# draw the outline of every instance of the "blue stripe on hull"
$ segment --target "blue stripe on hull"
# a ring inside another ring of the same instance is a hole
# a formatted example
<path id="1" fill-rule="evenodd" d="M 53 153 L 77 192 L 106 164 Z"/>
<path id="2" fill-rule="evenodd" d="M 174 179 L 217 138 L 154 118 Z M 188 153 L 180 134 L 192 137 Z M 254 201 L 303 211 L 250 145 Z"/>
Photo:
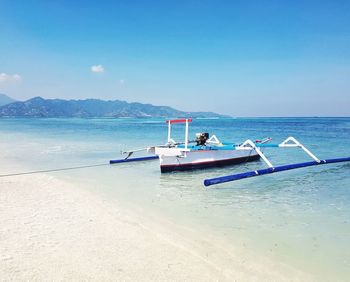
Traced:
<path id="1" fill-rule="evenodd" d="M 215 167 L 221 167 L 226 166 L 243 163 L 246 162 L 255 161 L 260 159 L 260 155 L 254 155 L 252 156 L 229 159 L 217 161 L 199 163 L 195 164 L 190 163 L 190 164 L 171 165 L 161 166 L 161 172 L 163 173 L 175 171 L 182 171 L 199 169 Z"/>

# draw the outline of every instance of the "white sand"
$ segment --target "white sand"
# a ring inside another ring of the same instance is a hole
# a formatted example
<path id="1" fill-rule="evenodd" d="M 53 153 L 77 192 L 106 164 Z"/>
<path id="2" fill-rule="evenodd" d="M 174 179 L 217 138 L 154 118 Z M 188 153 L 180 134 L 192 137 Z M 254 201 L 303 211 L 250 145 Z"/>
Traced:
<path id="1" fill-rule="evenodd" d="M 267 281 L 296 280 L 305 281 L 306 277 L 298 272 L 293 272 L 274 263 L 258 262 L 253 265 L 240 260 L 239 256 L 226 251 L 223 246 L 217 246 L 202 234 L 198 240 L 180 235 L 174 228 L 160 220 L 159 222 L 150 221 L 146 216 L 137 214 L 133 211 L 122 209 L 101 196 L 70 184 L 50 175 L 37 174 L 22 176 L 0 178 L 0 280 L 25 280 L 46 281 L 50 280 L 139 281 L 155 280 L 160 281 Z"/>

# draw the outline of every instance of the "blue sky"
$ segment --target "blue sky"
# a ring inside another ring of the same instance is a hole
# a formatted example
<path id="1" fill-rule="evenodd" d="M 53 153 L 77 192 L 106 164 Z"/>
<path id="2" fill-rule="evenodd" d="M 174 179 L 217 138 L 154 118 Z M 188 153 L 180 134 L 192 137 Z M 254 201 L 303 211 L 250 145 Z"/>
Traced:
<path id="1" fill-rule="evenodd" d="M 0 92 L 21 100 L 36 96 L 49 98 L 81 99 L 86 98 L 117 99 L 172 106 L 181 110 L 198 111 L 213 111 L 238 116 L 350 116 L 350 1 L 234 1 L 206 0 L 190 1 L 117 1 L 32 1 L 0 0 Z"/>

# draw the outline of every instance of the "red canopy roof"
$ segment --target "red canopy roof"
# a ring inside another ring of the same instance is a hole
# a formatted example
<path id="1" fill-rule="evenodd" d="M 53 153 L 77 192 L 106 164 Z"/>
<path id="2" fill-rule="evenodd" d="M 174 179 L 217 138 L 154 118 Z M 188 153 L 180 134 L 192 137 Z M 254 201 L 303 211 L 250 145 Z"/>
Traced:
<path id="1" fill-rule="evenodd" d="M 188 119 L 178 119 L 170 120 L 166 120 L 166 123 L 171 123 L 169 124 L 178 123 L 185 123 L 186 121 L 191 122 L 192 122 L 192 119 L 190 118 Z"/>

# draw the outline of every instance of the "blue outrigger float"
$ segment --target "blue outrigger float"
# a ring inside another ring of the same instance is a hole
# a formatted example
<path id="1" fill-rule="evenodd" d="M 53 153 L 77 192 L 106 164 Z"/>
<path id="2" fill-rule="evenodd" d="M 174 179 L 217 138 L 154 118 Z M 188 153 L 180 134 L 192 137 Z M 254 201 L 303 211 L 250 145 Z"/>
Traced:
<path id="1" fill-rule="evenodd" d="M 209 133 L 197 133 L 194 141 L 188 141 L 188 126 L 192 119 L 179 119 L 175 120 L 167 120 L 168 128 L 168 140 L 165 145 L 151 146 L 145 148 L 122 152 L 128 154 L 127 158 L 116 160 L 110 160 L 110 164 L 150 160 L 159 159 L 161 172 L 191 170 L 201 168 L 216 167 L 220 167 L 234 164 L 238 164 L 261 159 L 267 164 L 268 168 L 236 174 L 217 177 L 204 180 L 204 185 L 209 186 L 241 179 L 305 167 L 350 161 L 350 157 L 330 159 L 319 159 L 297 140 L 293 137 L 289 137 L 279 144 L 269 144 L 272 138 L 267 138 L 263 140 L 258 140 L 254 142 L 249 139 L 240 144 L 228 143 L 223 143 L 214 135 L 209 138 Z M 260 148 L 300 148 L 314 160 L 312 161 L 279 166 L 274 166 L 262 152 Z M 171 137 L 171 125 L 175 123 L 185 123 L 185 138 L 184 142 L 177 143 Z M 145 150 L 153 156 L 133 158 L 129 158 L 133 153 Z M 192 143 L 197 143 L 194 145 L 189 145 Z"/>
<path id="2" fill-rule="evenodd" d="M 270 147 L 281 148 L 286 147 L 292 148 L 294 147 L 303 149 L 313 160 L 313 161 L 297 163 L 279 166 L 273 166 L 269 160 L 265 157 L 263 153 L 259 149 L 259 153 L 269 168 L 229 175 L 212 178 L 204 180 L 204 185 L 209 186 L 224 183 L 257 176 L 290 170 L 294 169 L 327 164 L 346 162 L 350 162 L 350 157 L 327 159 L 319 159 L 293 137 L 289 137 L 280 144 L 267 144 L 255 145 L 249 140 L 245 141 L 251 145 L 259 147 Z"/>

